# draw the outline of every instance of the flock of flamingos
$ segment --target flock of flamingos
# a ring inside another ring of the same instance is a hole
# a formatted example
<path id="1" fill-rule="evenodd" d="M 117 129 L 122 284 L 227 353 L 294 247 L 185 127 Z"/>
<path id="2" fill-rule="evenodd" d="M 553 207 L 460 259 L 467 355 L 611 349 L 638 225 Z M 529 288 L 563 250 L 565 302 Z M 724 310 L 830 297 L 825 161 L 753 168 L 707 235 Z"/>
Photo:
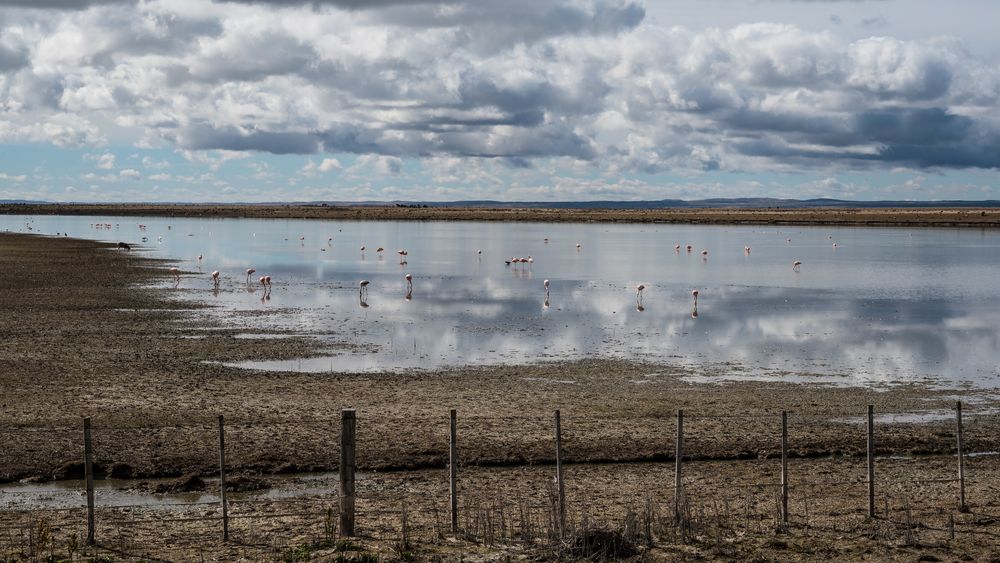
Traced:
<path id="1" fill-rule="evenodd" d="M 256 280 L 263 290 L 261 301 L 270 300 L 272 284 L 271 275 L 262 275 Z M 512 257 L 504 261 L 508 267 L 530 267 L 535 260 L 530 256 L 525 257 Z M 364 279 L 358 282 L 360 305 L 367 308 L 367 297 L 370 280 Z M 641 283 L 635 286 L 636 294 L 636 310 L 643 311 L 643 292 L 646 286 Z M 251 266 L 245 270 L 245 279 L 248 290 L 253 291 L 254 287 L 251 277 L 258 271 Z M 412 299 L 413 283 L 413 274 L 407 273 L 403 277 L 407 285 L 406 300 Z M 219 270 L 213 270 L 210 275 L 214 290 L 218 291 L 221 281 L 221 274 Z M 697 318 L 699 289 L 693 289 L 691 293 L 693 301 L 692 317 Z M 549 308 L 550 280 L 543 280 L 544 298 L 543 306 Z M 168 270 L 175 280 L 174 288 L 178 286 L 181 280 L 179 268 L 173 267 Z M 396 250 L 401 266 L 406 266 L 408 251 L 404 249 Z M 94 229 L 110 229 L 113 225 L 105 223 L 91 224 Z M 796 259 L 792 264 L 792 271 L 800 272 L 802 262 Z M 131 250 L 130 244 L 121 242 L 117 247 L 127 250 Z M 687 244 L 683 249 L 690 255 L 693 250 L 693 245 Z M 680 253 L 682 248 L 681 244 L 674 244 L 674 253 Z M 386 250 L 382 247 L 378 247 L 376 251 L 380 258 Z M 200 271 L 204 255 L 198 255 L 197 259 Z M 702 250 L 701 254 L 704 260 L 708 260 L 708 250 Z M 751 246 L 744 246 L 744 253 L 748 256 L 751 252 Z M 575 248 L 577 252 L 582 252 L 582 243 L 576 243 Z M 361 245 L 360 250 L 363 258 L 367 246 Z M 333 244 L 333 236 L 327 239 L 328 246 Z M 146 225 L 139 224 L 140 231 L 146 231 Z M 299 236 L 300 244 L 304 244 L 305 236 Z M 549 239 L 544 237 L 544 243 L 548 245 Z M 477 249 L 477 253 L 480 257 L 483 251 Z M 147 242 L 147 237 L 142 237 L 143 242 Z M 833 247 L 837 247 L 837 243 L 833 242 Z M 157 239 L 162 242 L 162 235 Z M 172 229 L 168 224 L 167 229 Z M 790 238 L 785 242 L 791 242 Z M 320 250 L 326 251 L 326 247 Z"/>

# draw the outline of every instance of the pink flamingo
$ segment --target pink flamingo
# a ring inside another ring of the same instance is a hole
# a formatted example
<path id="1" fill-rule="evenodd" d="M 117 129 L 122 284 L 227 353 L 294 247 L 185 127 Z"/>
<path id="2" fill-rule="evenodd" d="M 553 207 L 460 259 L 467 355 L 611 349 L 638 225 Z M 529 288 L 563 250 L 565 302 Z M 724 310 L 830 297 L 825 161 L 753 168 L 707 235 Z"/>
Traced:
<path id="1" fill-rule="evenodd" d="M 699 293 L 698 289 L 693 289 L 691 292 L 695 306 L 697 306 L 697 304 Z"/>
<path id="2" fill-rule="evenodd" d="M 408 273 L 404 276 L 404 277 L 408 285 L 408 293 L 413 291 L 412 290 L 412 275 Z"/>
<path id="3" fill-rule="evenodd" d="M 368 286 L 371 282 L 368 280 L 361 280 L 359 283 L 359 293 L 362 297 L 363 296 L 367 295 Z"/>
<path id="4" fill-rule="evenodd" d="M 642 300 L 643 290 L 645 289 L 645 285 L 643 284 L 638 284 L 636 287 L 637 292 L 636 297 L 637 302 L 637 306 L 641 306 Z"/>
<path id="5" fill-rule="evenodd" d="M 255 269 L 251 267 L 246 270 L 246 282 L 248 286 L 250 283 L 250 276 L 256 272 L 256 270 Z"/>
<path id="6" fill-rule="evenodd" d="M 579 243 L 577 243 L 576 246 L 577 251 L 579 251 L 582 247 L 583 246 Z"/>
<path id="7" fill-rule="evenodd" d="M 749 255 L 751 251 L 751 247 L 749 246 L 745 246 L 744 249 L 745 254 Z"/>
<path id="8" fill-rule="evenodd" d="M 169 269 L 170 274 L 174 277 L 176 283 L 179 283 L 180 279 L 179 272 L 178 268 L 174 267 L 173 267 Z"/>
<path id="9" fill-rule="evenodd" d="M 214 288 L 217 289 L 219 288 L 220 280 L 220 272 L 217 270 L 212 272 L 211 277 L 213 281 Z"/>
<path id="10" fill-rule="evenodd" d="M 703 250 L 701 253 L 703 257 L 703 258 L 707 259 L 708 253 L 708 251 L 707 250 Z"/>
<path id="11" fill-rule="evenodd" d="M 691 253 L 693 249 L 693 246 L 689 244 L 687 245 L 686 246 L 686 251 L 689 253 Z"/>
<path id="12" fill-rule="evenodd" d="M 549 295 L 550 291 L 550 282 L 547 278 L 543 281 L 543 285 L 546 298 L 547 299 Z"/>
<path id="13" fill-rule="evenodd" d="M 800 271 L 800 269 L 802 262 L 797 260 L 793 262 L 793 271 L 798 272 Z"/>
<path id="14" fill-rule="evenodd" d="M 675 244 L 674 247 L 675 252 L 677 252 L 679 253 L 681 246 L 680 244 Z"/>
<path id="15" fill-rule="evenodd" d="M 384 248 L 382 247 L 378 247 L 376 250 L 377 254 L 381 257 L 382 253 L 384 252 Z"/>

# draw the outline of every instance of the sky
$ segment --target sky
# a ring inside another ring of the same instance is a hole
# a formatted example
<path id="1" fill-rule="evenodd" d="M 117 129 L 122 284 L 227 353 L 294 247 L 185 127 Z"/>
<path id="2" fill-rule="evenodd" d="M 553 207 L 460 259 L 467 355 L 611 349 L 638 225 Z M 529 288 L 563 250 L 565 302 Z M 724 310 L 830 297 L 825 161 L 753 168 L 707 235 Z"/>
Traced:
<path id="1" fill-rule="evenodd" d="M 839 198 L 861 200 L 1000 199 L 1000 33 L 1000 3 L 990 0 L 670 0 L 482 0 L 0 0 L 0 199 L 115 202 L 186 201 L 193 202 L 459 200 L 548 201 L 689 199 L 724 197 Z"/>

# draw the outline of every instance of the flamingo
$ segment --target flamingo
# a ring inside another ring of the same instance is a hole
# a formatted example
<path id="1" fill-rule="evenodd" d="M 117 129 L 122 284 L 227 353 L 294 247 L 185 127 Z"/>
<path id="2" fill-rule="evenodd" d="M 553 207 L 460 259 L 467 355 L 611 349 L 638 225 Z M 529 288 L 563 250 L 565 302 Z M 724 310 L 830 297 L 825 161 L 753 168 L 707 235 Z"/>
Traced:
<path id="1" fill-rule="evenodd" d="M 382 247 L 378 247 L 376 250 L 377 253 L 380 257 L 385 249 Z"/>
<path id="2" fill-rule="evenodd" d="M 696 308 L 699 294 L 699 293 L 698 289 L 693 289 L 691 293 Z"/>
<path id="3" fill-rule="evenodd" d="M 533 258 L 529 255 L 526 260 L 529 265 L 533 264 Z"/>
<path id="4" fill-rule="evenodd" d="M 701 253 L 703 257 L 703 258 L 707 259 L 708 253 L 708 251 L 707 250 L 703 250 Z"/>
<path id="5" fill-rule="evenodd" d="M 174 267 L 173 267 L 169 269 L 170 274 L 174 277 L 175 281 L 175 282 L 179 283 L 180 279 L 179 272 L 178 268 Z"/>
<path id="6" fill-rule="evenodd" d="M 203 259 L 203 255 L 199 254 L 197 258 L 197 259 L 199 262 L 200 263 Z"/>
<path id="7" fill-rule="evenodd" d="M 745 246 L 744 249 L 745 254 L 749 255 L 751 251 L 751 247 L 749 246 Z"/>
<path id="8" fill-rule="evenodd" d="M 329 245 L 332 245 L 333 237 L 329 237 L 327 241 L 328 246 Z"/>
<path id="9" fill-rule="evenodd" d="M 546 298 L 546 301 L 549 295 L 550 289 L 550 282 L 547 278 L 543 281 L 543 285 Z"/>
<path id="10" fill-rule="evenodd" d="M 408 293 L 412 293 L 412 275 L 408 273 L 404 276 L 404 277 L 408 285 Z"/>
<path id="11" fill-rule="evenodd" d="M 367 289 L 370 282 L 369 280 L 361 280 L 359 283 L 359 294 L 363 296 L 367 294 Z"/>
<path id="12" fill-rule="evenodd" d="M 212 272 L 211 277 L 213 281 L 214 288 L 217 289 L 219 288 L 220 280 L 220 271 L 216 270 Z"/>
<path id="13" fill-rule="evenodd" d="M 687 245 L 686 246 L 686 250 L 688 253 L 692 252 L 693 248 L 693 246 L 689 244 Z"/>
<path id="14" fill-rule="evenodd" d="M 794 272 L 799 272 L 802 262 L 797 260 L 795 262 L 794 260 L 792 267 Z"/>
<path id="15" fill-rule="evenodd" d="M 643 284 L 638 284 L 636 287 L 637 292 L 636 297 L 637 301 L 637 305 L 641 306 L 643 291 L 645 289 L 645 285 Z"/>
<path id="16" fill-rule="evenodd" d="M 360 250 L 363 254 L 366 249 L 366 248 L 363 244 L 360 248 Z"/>
<path id="17" fill-rule="evenodd" d="M 248 286 L 250 283 L 250 276 L 256 272 L 256 270 L 255 269 L 251 267 L 246 270 L 246 281 Z"/>
<path id="18" fill-rule="evenodd" d="M 482 255 L 482 250 L 480 249 L 481 250 L 477 250 L 477 254 L 480 255 Z"/>
<path id="19" fill-rule="evenodd" d="M 679 252 L 681 247 L 681 245 L 679 244 L 675 244 L 674 247 L 675 252 Z"/>
<path id="20" fill-rule="evenodd" d="M 577 251 L 579 251 L 582 247 L 583 246 L 579 243 L 577 243 L 576 246 Z"/>
<path id="21" fill-rule="evenodd" d="M 549 240 L 549 238 L 547 237 L 543 239 L 544 244 L 548 244 Z"/>

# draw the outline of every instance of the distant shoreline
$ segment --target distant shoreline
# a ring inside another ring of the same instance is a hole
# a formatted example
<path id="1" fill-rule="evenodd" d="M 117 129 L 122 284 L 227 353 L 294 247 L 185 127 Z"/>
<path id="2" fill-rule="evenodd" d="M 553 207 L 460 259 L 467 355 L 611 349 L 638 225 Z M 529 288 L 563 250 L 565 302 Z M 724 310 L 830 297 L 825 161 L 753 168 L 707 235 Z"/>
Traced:
<path id="1" fill-rule="evenodd" d="M 98 215 L 179 217 L 306 219 L 396 221 L 473 221 L 583 223 L 589 222 L 762 225 L 899 226 L 969 228 L 1000 228 L 1000 207 L 849 208 L 669 208 L 616 209 L 596 208 L 577 209 L 561 208 L 469 207 L 426 207 L 386 205 L 344 206 L 340 205 L 290 204 L 278 205 L 218 204 L 0 204 L 0 215 Z"/>

